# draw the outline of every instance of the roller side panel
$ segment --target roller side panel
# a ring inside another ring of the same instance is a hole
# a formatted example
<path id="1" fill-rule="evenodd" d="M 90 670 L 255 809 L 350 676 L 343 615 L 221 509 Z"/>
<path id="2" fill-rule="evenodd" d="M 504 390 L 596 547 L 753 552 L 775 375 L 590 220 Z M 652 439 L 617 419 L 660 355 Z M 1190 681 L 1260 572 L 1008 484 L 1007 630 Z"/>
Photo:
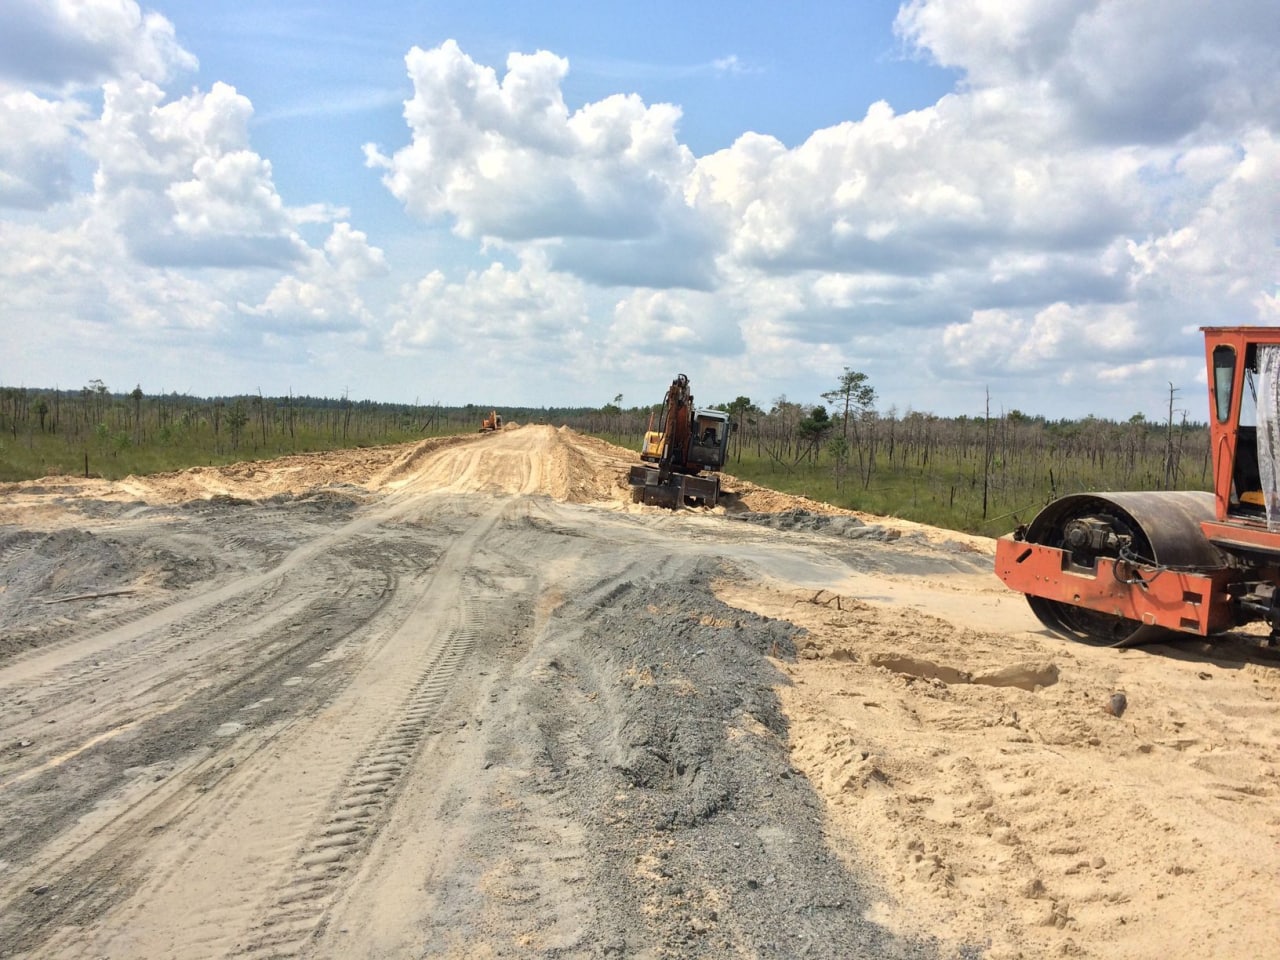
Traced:
<path id="1" fill-rule="evenodd" d="M 1099 556 L 1092 569 L 1073 566 L 1070 553 L 1058 548 L 1015 539 L 1011 534 L 997 540 L 995 563 L 996 574 L 1010 588 L 1030 597 L 1039 597 L 1152 626 L 1160 626 L 1177 632 L 1207 636 L 1232 627 L 1232 611 L 1226 586 L 1239 576 L 1234 571 L 1223 568 L 1206 572 L 1182 572 L 1142 566 Z"/>
<path id="2" fill-rule="evenodd" d="M 1200 524 L 1205 537 L 1217 548 L 1231 554 L 1247 558 L 1257 565 L 1275 566 L 1280 565 L 1280 534 L 1271 532 L 1262 524 L 1232 520 L 1228 521 L 1207 521 Z"/>

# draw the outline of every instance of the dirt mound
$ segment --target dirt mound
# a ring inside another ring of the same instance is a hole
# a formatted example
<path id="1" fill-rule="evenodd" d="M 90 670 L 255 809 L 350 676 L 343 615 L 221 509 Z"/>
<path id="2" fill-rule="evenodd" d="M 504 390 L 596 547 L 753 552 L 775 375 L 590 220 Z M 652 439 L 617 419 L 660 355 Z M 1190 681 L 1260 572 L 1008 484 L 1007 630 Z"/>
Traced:
<path id="1" fill-rule="evenodd" d="M 554 474 L 556 479 L 550 492 L 559 499 L 580 503 L 615 501 L 619 503 L 630 503 L 630 489 L 626 480 L 627 470 L 632 462 L 637 462 L 636 456 L 626 449 L 588 435 L 582 434 L 563 426 L 554 433 L 556 463 Z"/>
<path id="2" fill-rule="evenodd" d="M 476 438 L 471 435 L 453 436 L 428 439 L 409 445 L 403 445 L 387 448 L 393 455 L 391 462 L 379 469 L 371 471 L 365 483 L 370 489 L 393 488 L 400 486 L 420 473 L 425 461 L 440 450 L 460 444 L 474 442 Z"/>
<path id="3" fill-rule="evenodd" d="M 199 467 L 141 477 L 129 476 L 114 486 L 132 498 L 152 504 L 178 503 L 217 497 L 231 497 L 248 501 L 260 500 L 283 494 L 298 496 L 330 486 L 347 485 L 367 487 L 374 476 L 403 454 L 406 445 L 387 446 L 291 455 L 269 460 L 247 461 L 221 466 Z"/>

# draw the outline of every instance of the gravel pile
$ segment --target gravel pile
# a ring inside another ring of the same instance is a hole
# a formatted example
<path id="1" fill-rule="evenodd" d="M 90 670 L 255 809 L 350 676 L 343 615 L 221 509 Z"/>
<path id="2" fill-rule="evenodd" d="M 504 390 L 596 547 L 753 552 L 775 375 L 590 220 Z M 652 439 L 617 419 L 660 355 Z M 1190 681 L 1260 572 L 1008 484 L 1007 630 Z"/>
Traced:
<path id="1" fill-rule="evenodd" d="M 525 891 L 531 902 L 557 899 L 555 876 L 580 891 L 584 914 L 575 930 L 559 934 L 564 956 L 765 957 L 936 957 L 934 944 L 904 941 L 864 918 L 875 893 L 835 853 L 824 835 L 822 802 L 811 785 L 789 762 L 786 719 L 773 686 L 786 680 L 770 658 L 792 659 L 797 631 L 791 624 L 734 610 L 714 598 L 709 583 L 728 572 L 709 560 L 676 562 L 644 582 L 624 582 L 564 603 L 494 709 L 478 719 L 487 737 L 484 769 L 469 800 L 509 814 L 490 819 L 488 836 L 469 845 L 446 884 L 435 922 L 461 940 L 493 938 L 467 894 L 496 875 L 538 875 L 544 889 Z M 564 862 L 530 864 L 537 851 L 516 854 L 532 835 L 530 810 L 512 801 L 518 774 L 520 794 L 544 797 L 535 820 Z"/>

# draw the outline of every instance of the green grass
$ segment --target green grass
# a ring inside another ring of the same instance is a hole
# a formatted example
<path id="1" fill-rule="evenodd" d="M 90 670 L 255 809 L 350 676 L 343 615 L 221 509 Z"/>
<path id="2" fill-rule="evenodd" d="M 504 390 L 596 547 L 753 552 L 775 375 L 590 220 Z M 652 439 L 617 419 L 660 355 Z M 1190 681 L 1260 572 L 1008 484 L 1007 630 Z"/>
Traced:
<path id="1" fill-rule="evenodd" d="M 1131 473 L 1124 484 L 1111 472 L 1079 463 L 1063 464 L 1046 455 L 1038 464 L 1022 464 L 1017 471 L 996 464 L 987 476 L 985 514 L 981 459 L 934 454 L 927 467 L 879 462 L 868 479 L 859 473 L 856 458 L 838 482 L 834 465 L 827 460 L 790 466 L 745 450 L 740 461 L 735 457 L 724 467 L 727 473 L 782 492 L 801 495 L 839 507 L 905 519 L 954 530 L 997 536 L 1032 518 L 1050 499 L 1070 493 L 1123 489 L 1158 490 L 1162 476 L 1158 462 Z M 1206 489 L 1205 484 L 1183 477 L 1183 489 Z"/>
<path id="2" fill-rule="evenodd" d="M 242 435 L 237 445 L 224 435 L 216 439 L 210 432 L 171 433 L 137 445 L 125 434 L 97 436 L 87 440 L 69 441 L 56 434 L 0 434 L 0 482 L 12 482 L 50 476 L 83 476 L 87 474 L 112 480 L 175 471 L 198 466 L 218 466 L 247 460 L 270 459 L 292 454 L 410 442 L 458 431 L 425 432 L 405 429 L 350 439 L 345 443 L 328 431 L 297 431 L 293 438 L 281 433 L 269 434 L 266 443 Z"/>
<path id="3" fill-rule="evenodd" d="M 905 519 L 947 528 L 985 533 L 1001 532 L 1015 523 L 1012 518 L 995 519 L 999 516 L 993 509 L 1006 513 L 1026 506 L 1032 514 L 1037 503 L 1013 503 L 988 493 L 988 520 L 983 522 L 980 480 L 965 476 L 953 468 L 936 472 L 917 469 L 876 469 L 868 484 L 852 470 L 847 470 L 838 482 L 833 465 L 820 462 L 816 465 L 806 464 L 787 468 L 773 460 L 745 454 L 741 460 L 726 464 L 726 471 L 741 478 L 782 492 L 795 494 L 843 508 Z"/>

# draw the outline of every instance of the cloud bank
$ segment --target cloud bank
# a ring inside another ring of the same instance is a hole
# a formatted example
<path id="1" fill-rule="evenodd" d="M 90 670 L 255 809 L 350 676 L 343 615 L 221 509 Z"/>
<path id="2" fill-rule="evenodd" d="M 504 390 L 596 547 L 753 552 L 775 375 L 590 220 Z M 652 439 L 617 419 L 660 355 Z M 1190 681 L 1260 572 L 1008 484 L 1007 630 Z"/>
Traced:
<path id="1" fill-rule="evenodd" d="M 699 396 L 823 390 L 844 364 L 864 370 L 898 406 L 953 412 L 989 387 L 1007 406 L 1072 414 L 1159 398 L 1170 380 L 1198 378 L 1197 325 L 1276 323 L 1280 208 L 1280 8 L 1266 0 L 1228 0 L 1206 18 L 1199 2 L 1072 0 L 910 0 L 894 25 L 909 54 L 956 71 L 961 81 L 932 106 L 901 113 L 883 99 L 794 145 L 747 130 L 730 147 L 698 157 L 681 141 L 682 109 L 623 92 L 578 105 L 565 100 L 570 61 L 548 50 L 510 54 L 502 72 L 474 60 L 454 40 L 408 50 L 403 142 L 363 145 L 364 161 L 421 231 L 447 230 L 467 266 L 410 263 L 372 244 L 358 211 L 287 203 L 251 137 L 252 103 L 222 80 L 176 97 L 165 86 L 197 64 L 167 21 L 128 2 L 21 3 L 6 16 L 17 27 L 0 48 L 0 199 L 6 251 L 0 290 L 17 309 L 154 334 L 176 328 L 200 331 L 202 348 L 234 354 L 252 344 L 304 363 L 341 349 L 475 366 L 474 384 L 510 389 L 510 370 L 522 370 L 523 403 L 559 402 L 566 373 L 586 392 L 652 381 L 654 368 L 683 363 L 708 380 Z"/>

